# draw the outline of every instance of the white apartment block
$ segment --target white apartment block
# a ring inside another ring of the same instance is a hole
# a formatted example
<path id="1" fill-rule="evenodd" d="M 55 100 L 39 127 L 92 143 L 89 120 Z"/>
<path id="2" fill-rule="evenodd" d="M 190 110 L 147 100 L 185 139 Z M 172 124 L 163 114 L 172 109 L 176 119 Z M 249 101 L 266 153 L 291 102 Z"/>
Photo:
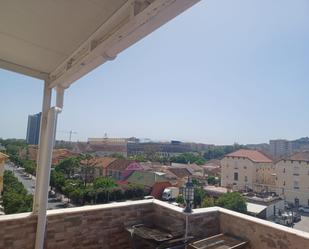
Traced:
<path id="1" fill-rule="evenodd" d="M 251 190 L 259 192 L 263 191 L 276 192 L 276 181 L 275 168 L 273 164 L 272 160 L 262 153 L 256 150 L 251 150 L 241 149 L 225 156 L 221 161 L 221 185 L 224 187 L 230 188 L 236 191 L 246 191 Z"/>
<path id="2" fill-rule="evenodd" d="M 284 157 L 291 155 L 293 153 L 293 149 L 292 142 L 284 139 L 277 139 L 275 140 L 271 140 L 269 141 L 270 147 L 270 152 L 274 158 L 278 159 Z"/>

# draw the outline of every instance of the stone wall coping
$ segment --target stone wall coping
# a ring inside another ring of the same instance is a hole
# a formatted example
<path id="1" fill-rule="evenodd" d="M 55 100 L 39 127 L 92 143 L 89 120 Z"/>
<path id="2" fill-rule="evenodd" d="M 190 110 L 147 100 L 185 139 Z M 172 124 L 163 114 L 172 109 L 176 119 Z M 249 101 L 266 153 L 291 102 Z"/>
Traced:
<path id="1" fill-rule="evenodd" d="M 8 221 L 21 219 L 25 219 L 29 218 L 34 215 L 30 212 L 26 212 L 28 213 L 11 214 L 7 215 L 1 215 L 0 218 L 0 222 L 3 221 Z"/>
<path id="2" fill-rule="evenodd" d="M 130 206 L 135 206 L 151 204 L 153 203 L 153 200 L 138 200 L 134 201 L 129 201 L 110 203 L 106 204 L 92 205 L 88 205 L 79 207 L 67 208 L 63 209 L 47 210 L 47 216 L 51 216 L 55 215 L 73 213 L 85 212 L 92 211 L 118 208 Z"/>
<path id="3" fill-rule="evenodd" d="M 222 214 L 226 214 L 230 216 L 233 216 L 237 218 L 245 220 L 249 222 L 255 223 L 277 230 L 285 232 L 299 236 L 309 240 L 309 233 L 299 230 L 288 227 L 278 224 L 265 220 L 254 217 L 244 214 L 233 211 L 226 209 L 218 207 L 219 214 L 222 213 Z M 221 220 L 221 218 L 218 219 Z"/>
<path id="4" fill-rule="evenodd" d="M 202 208 L 194 209 L 192 213 L 191 213 L 192 215 L 197 214 L 211 213 L 215 212 L 219 212 L 219 209 L 221 208 L 214 206 L 216 207 L 212 207 Z"/>
<path id="5" fill-rule="evenodd" d="M 186 216 L 186 215 L 190 216 L 191 215 L 204 214 L 216 212 L 219 212 L 219 207 L 212 207 L 204 208 L 194 209 L 193 208 L 192 213 L 185 213 L 183 208 L 173 205 L 169 203 L 154 199 L 153 202 L 156 205 L 158 205 L 166 208 L 176 212 L 181 213 Z"/>
<path id="6" fill-rule="evenodd" d="M 176 206 L 167 202 L 162 201 L 155 199 L 153 199 L 153 203 L 156 205 L 158 205 L 171 210 L 179 213 L 184 213 L 183 210 L 183 208 Z"/>

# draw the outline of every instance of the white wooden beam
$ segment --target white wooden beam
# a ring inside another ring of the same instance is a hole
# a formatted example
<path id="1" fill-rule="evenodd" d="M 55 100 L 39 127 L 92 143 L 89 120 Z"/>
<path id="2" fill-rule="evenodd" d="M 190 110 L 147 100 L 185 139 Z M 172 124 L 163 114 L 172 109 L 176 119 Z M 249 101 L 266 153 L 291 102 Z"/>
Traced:
<path id="1" fill-rule="evenodd" d="M 30 68 L 26 67 L 13 63 L 0 59 L 0 68 L 1 68 L 18 73 L 19 73 L 32 77 L 44 80 L 47 80 L 49 77 L 48 73 L 43 72 Z"/>
<path id="2" fill-rule="evenodd" d="M 50 87 L 54 87 L 58 86 L 67 87 L 75 81 L 95 68 L 109 60 L 115 58 L 119 53 L 181 13 L 199 1 L 200 0 L 130 0 L 124 5 L 105 23 L 63 63 L 53 72 L 50 75 Z"/>

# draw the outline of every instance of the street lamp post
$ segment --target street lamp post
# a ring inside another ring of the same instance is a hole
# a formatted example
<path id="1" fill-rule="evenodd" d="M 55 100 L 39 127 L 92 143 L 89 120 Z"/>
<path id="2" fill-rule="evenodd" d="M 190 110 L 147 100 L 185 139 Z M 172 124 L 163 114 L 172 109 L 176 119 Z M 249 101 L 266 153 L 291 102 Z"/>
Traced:
<path id="1" fill-rule="evenodd" d="M 189 175 L 188 180 L 184 188 L 184 198 L 186 205 L 184 212 L 189 213 L 193 212 L 192 211 L 192 206 L 194 199 L 194 185 L 193 185 L 191 177 Z"/>

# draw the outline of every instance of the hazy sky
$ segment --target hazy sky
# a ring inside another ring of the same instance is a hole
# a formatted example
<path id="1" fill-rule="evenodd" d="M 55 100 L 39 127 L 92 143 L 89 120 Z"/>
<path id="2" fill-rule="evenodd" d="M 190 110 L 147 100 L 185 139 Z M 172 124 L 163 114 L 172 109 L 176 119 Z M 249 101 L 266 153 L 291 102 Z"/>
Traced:
<path id="1" fill-rule="evenodd" d="M 59 118 L 58 131 L 73 130 L 77 132 L 73 139 L 85 140 L 89 137 L 103 137 L 105 132 L 110 137 L 127 137 L 132 136 L 156 139 L 174 139 L 218 144 L 267 142 L 271 138 L 284 138 L 291 139 L 309 135 L 309 0 L 203 0 L 196 5 L 121 54 L 113 61 L 105 64 L 73 84 L 65 95 L 64 109 Z M 43 82 L 0 69 L 0 92 L 1 106 L 0 137 L 13 137 L 24 138 L 26 134 L 27 115 L 39 112 L 41 108 Z M 68 139 L 68 134 L 58 132 L 57 138 Z"/>

